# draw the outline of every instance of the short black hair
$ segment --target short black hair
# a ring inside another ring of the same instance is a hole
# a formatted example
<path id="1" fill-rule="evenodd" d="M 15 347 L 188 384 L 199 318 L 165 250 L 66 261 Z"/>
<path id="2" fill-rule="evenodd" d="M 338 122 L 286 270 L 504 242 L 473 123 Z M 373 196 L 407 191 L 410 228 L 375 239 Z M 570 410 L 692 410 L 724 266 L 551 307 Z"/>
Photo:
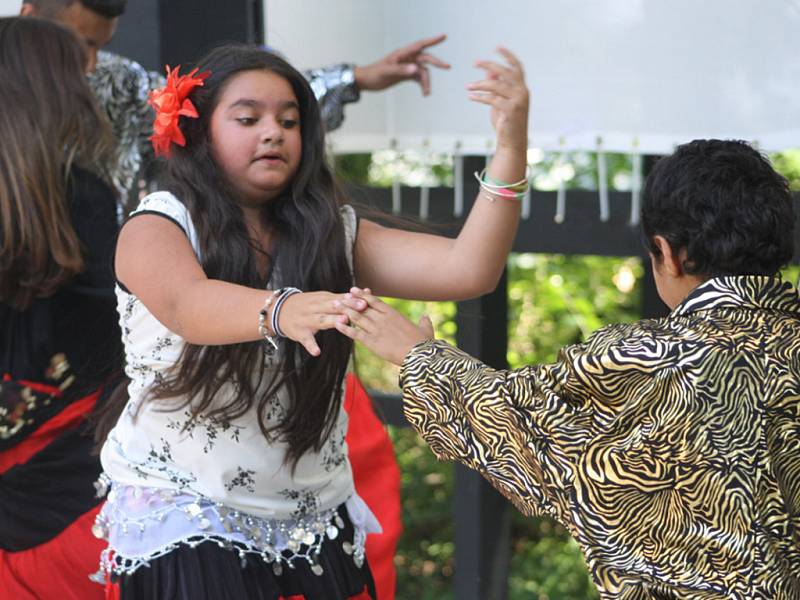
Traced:
<path id="1" fill-rule="evenodd" d="M 46 18 L 56 18 L 63 9 L 77 1 L 90 10 L 106 18 L 111 19 L 121 16 L 126 11 L 127 0 L 23 0 L 23 4 L 30 4 L 36 7 L 41 15 Z"/>
<path id="2" fill-rule="evenodd" d="M 694 140 L 678 147 L 674 153 L 657 161 L 647 178 L 642 196 L 641 224 L 645 247 L 659 259 L 660 253 L 653 239 L 655 235 L 663 236 L 675 252 L 685 249 L 686 259 L 683 266 L 687 273 L 709 277 L 729 275 L 774 275 L 791 260 L 794 254 L 794 234 L 795 216 L 792 196 L 787 181 L 774 170 L 767 158 L 743 141 L 711 140 Z"/>

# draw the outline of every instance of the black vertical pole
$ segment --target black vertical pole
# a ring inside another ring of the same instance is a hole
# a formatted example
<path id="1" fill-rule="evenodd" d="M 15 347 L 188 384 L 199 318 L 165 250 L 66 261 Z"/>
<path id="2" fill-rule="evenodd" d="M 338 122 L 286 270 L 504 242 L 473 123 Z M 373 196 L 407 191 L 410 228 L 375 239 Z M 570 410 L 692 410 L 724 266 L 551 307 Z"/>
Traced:
<path id="1" fill-rule="evenodd" d="M 506 600 L 508 591 L 507 581 L 511 549 L 509 504 L 483 477 L 461 465 L 456 465 L 454 504 L 455 556 L 454 597 L 460 600 Z M 507 277 L 505 271 L 495 291 L 478 299 L 457 303 L 457 343 L 460 348 L 494 368 L 503 369 L 508 367 L 506 356 L 508 341 L 508 308 Z M 464 174 L 470 173 L 483 167 L 483 158 L 465 159 Z M 465 182 L 465 199 L 478 190 Z"/>

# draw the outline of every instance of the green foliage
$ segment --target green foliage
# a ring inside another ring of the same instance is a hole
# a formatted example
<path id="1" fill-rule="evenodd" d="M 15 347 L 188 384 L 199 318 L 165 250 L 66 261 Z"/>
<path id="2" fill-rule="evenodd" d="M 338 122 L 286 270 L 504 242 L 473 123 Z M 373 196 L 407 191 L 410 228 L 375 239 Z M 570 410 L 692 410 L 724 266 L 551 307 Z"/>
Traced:
<path id="1" fill-rule="evenodd" d="M 366 184 L 377 187 L 390 187 L 396 178 L 404 185 L 415 186 L 426 185 L 430 186 L 445 185 L 453 186 L 453 166 L 452 156 L 434 153 L 401 152 L 389 150 L 370 154 L 357 154 L 341 155 L 336 157 L 336 173 L 345 183 Z"/>
<path id="2" fill-rule="evenodd" d="M 613 259 L 590 256 L 541 255 L 519 254 L 509 258 L 509 341 L 508 362 L 512 369 L 528 364 L 554 361 L 560 347 L 583 340 L 591 333 L 606 323 L 635 321 L 640 311 L 639 282 L 644 271 L 638 258 Z"/>
<path id="3" fill-rule="evenodd" d="M 403 530 L 395 560 L 398 576 L 397 599 L 414 598 L 420 600 L 449 600 L 453 599 L 452 580 L 454 565 L 454 534 L 452 514 L 454 476 L 452 463 L 438 462 L 428 448 L 412 429 L 389 428 L 401 472 L 401 489 Z"/>
<path id="4" fill-rule="evenodd" d="M 793 191 L 800 191 L 800 149 L 795 149 L 773 154 L 771 158 L 774 168 L 784 176 L 789 182 L 790 186 Z"/>
<path id="5" fill-rule="evenodd" d="M 509 579 L 510 600 L 525 600 L 533 598 L 542 600 L 553 599 L 587 600 L 598 598 L 596 589 L 589 579 L 579 546 L 563 527 L 546 518 L 525 519 L 516 512 L 512 528 L 514 542 Z"/>
<path id="6" fill-rule="evenodd" d="M 356 154 L 340 155 L 335 158 L 336 173 L 344 182 L 381 187 L 390 186 L 395 178 L 405 185 L 453 186 L 453 162 L 451 156 L 410 151 L 402 152 L 388 150 L 371 154 Z M 584 152 L 554 153 L 531 149 L 528 153 L 531 184 L 534 188 L 542 190 L 556 190 L 561 180 L 568 189 L 597 189 L 597 153 Z M 630 154 L 606 153 L 607 183 L 609 189 L 628 191 L 631 186 L 632 162 Z M 786 177 L 793 191 L 800 191 L 800 149 L 770 154 L 770 158 L 776 170 Z"/>
<path id="7" fill-rule="evenodd" d="M 335 173 L 343 181 L 358 185 L 368 185 L 372 183 L 369 178 L 369 169 L 372 162 L 372 154 L 344 154 L 338 155 L 332 159 Z"/>
<path id="8" fill-rule="evenodd" d="M 453 161 L 452 156 L 442 154 L 387 150 L 370 154 L 358 154 L 338 155 L 335 160 L 336 173 L 344 182 L 379 187 L 389 187 L 395 179 L 408 186 L 453 186 Z M 533 187 L 542 190 L 556 190 L 561 180 L 568 189 L 597 189 L 597 157 L 596 153 L 580 152 L 558 153 L 529 150 L 528 157 L 530 179 Z M 630 190 L 632 166 L 631 155 L 606 153 L 607 183 L 609 189 Z"/>

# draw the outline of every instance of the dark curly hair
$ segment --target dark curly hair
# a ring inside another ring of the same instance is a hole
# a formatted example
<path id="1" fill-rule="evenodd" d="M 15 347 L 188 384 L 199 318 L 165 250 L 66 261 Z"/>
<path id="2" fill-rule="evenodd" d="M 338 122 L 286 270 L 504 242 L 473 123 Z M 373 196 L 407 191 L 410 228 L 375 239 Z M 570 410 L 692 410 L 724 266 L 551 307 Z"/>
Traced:
<path id="1" fill-rule="evenodd" d="M 697 140 L 679 146 L 673 154 L 659 160 L 647 178 L 643 192 L 641 219 L 645 247 L 659 260 L 660 252 L 653 239 L 657 235 L 662 235 L 676 252 L 685 249 L 686 257 L 683 266 L 687 273 L 709 277 L 732 275 L 774 275 L 791 260 L 794 254 L 794 214 L 793 201 L 787 181 L 775 171 L 766 157 L 742 141 Z"/>

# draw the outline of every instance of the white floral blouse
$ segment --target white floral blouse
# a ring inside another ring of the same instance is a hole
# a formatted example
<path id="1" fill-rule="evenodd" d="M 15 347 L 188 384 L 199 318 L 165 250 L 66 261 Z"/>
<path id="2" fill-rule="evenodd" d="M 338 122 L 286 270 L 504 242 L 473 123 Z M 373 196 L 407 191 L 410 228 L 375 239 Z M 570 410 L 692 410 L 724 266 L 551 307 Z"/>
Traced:
<path id="1" fill-rule="evenodd" d="M 212 539 L 240 543 L 240 551 L 254 551 L 272 560 L 287 548 L 292 551 L 318 544 L 324 535 L 335 537 L 338 523 L 336 508 L 345 503 L 361 539 L 353 551 L 363 554 L 363 536 L 381 527 L 355 493 L 345 440 L 348 416 L 342 408 L 332 433 L 319 453 L 310 452 L 301 458 L 294 473 L 284 462 L 285 444 L 265 439 L 259 427 L 255 408 L 236 420 L 210 416 L 192 420 L 188 411 L 167 410 L 156 401 L 143 402 L 150 387 L 163 378 L 177 361 L 186 342 L 159 322 L 137 298 L 118 285 L 116 290 L 126 361 L 126 372 L 130 380 L 128 405 L 102 448 L 101 459 L 111 494 L 96 526 L 96 534 L 108 538 L 116 558 L 111 570 L 129 572 L 182 541 Z M 135 212 L 155 212 L 175 222 L 186 234 L 199 259 L 200 255 L 196 232 L 186 207 L 168 191 L 147 195 Z M 356 216 L 351 206 L 342 206 L 341 213 L 345 224 L 348 259 L 352 267 L 352 248 L 356 231 Z M 284 417 L 288 397 L 280 390 L 275 396 L 267 418 L 276 422 Z M 267 370 L 275 364 L 275 356 L 266 366 Z"/>

